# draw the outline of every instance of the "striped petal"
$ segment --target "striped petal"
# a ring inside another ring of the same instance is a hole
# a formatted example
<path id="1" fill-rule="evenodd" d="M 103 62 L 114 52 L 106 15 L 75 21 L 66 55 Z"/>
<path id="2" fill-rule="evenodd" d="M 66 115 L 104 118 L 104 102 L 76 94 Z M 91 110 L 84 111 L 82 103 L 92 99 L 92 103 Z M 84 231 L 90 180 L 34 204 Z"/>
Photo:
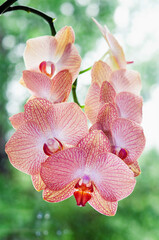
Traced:
<path id="1" fill-rule="evenodd" d="M 130 195 L 134 188 L 136 182 L 133 173 L 129 168 L 120 158 L 115 155 L 111 153 L 101 153 L 94 159 L 92 159 L 91 166 L 92 169 L 95 169 L 90 175 L 91 180 L 93 181 L 100 194 L 105 200 L 113 202 L 120 200 Z"/>
<path id="2" fill-rule="evenodd" d="M 67 101 L 68 98 L 71 91 L 72 85 L 72 77 L 69 71 L 67 70 L 62 70 L 64 71 L 60 71 L 53 79 L 51 83 L 50 96 L 49 100 L 53 103 L 58 103 L 62 102 Z"/>
<path id="3" fill-rule="evenodd" d="M 57 47 L 55 53 L 56 59 L 61 57 L 64 51 L 66 46 L 68 45 L 66 44 L 72 43 L 70 44 L 74 43 L 75 39 L 75 35 L 73 30 L 72 27 L 68 26 L 66 26 L 64 27 L 58 31 L 55 37 L 57 41 Z"/>
<path id="4" fill-rule="evenodd" d="M 137 95 L 139 95 L 141 90 L 141 79 L 139 73 L 135 71 L 131 70 L 120 69 L 112 73 L 110 80 L 110 82 L 117 93 L 124 92 L 129 92 L 133 93 Z"/>
<path id="5" fill-rule="evenodd" d="M 40 176 L 40 174 L 35 174 L 37 175 L 33 175 L 31 176 L 33 185 L 34 187 L 37 191 L 41 191 L 41 190 L 45 189 L 46 186 L 42 180 Z"/>
<path id="6" fill-rule="evenodd" d="M 24 117 L 26 122 L 31 121 L 33 121 L 37 123 L 40 128 L 44 131 L 45 131 L 51 127 L 48 124 L 46 117 L 46 112 L 47 112 L 49 107 L 53 105 L 52 104 L 50 101 L 40 98 L 36 98 L 32 100 L 31 100 L 25 104 L 24 109 L 25 109 L 24 113 Z"/>
<path id="7" fill-rule="evenodd" d="M 50 190 L 57 191 L 61 190 L 67 186 L 69 184 L 75 180 L 78 181 L 78 180 L 81 176 L 81 174 L 83 174 L 86 161 L 86 154 L 84 150 L 79 148 L 69 148 L 71 149 L 66 149 L 55 154 L 49 157 L 42 165 L 40 174 L 42 179 L 46 185 Z"/>
<path id="8" fill-rule="evenodd" d="M 26 87 L 32 92 L 33 96 L 41 98 L 44 98 L 48 100 L 50 99 L 51 85 L 51 79 L 46 75 L 45 74 L 31 71 L 26 70 L 24 71 L 23 72 L 23 79 Z"/>
<path id="9" fill-rule="evenodd" d="M 121 118 L 117 118 L 112 124 L 112 135 L 115 147 L 116 146 L 127 150 L 128 154 L 128 155 L 125 160 L 124 158 L 125 163 L 129 164 L 129 165 L 136 161 L 140 156 L 144 148 L 145 144 L 145 138 L 142 127 L 137 124 L 134 122 L 127 119 Z"/>
<path id="10" fill-rule="evenodd" d="M 118 116 L 118 113 L 116 108 L 113 104 L 109 103 L 105 103 L 107 104 L 104 104 L 102 108 L 100 110 L 98 114 L 96 122 L 101 124 L 102 128 L 102 131 L 106 133 L 110 131 L 112 123 Z"/>
<path id="11" fill-rule="evenodd" d="M 98 84 L 97 83 L 93 83 L 89 88 L 86 98 L 85 103 L 85 112 L 88 118 L 91 122 L 91 123 L 95 123 L 96 121 L 96 117 L 97 117 L 100 106 L 100 88 Z"/>
<path id="12" fill-rule="evenodd" d="M 72 77 L 72 82 L 74 82 L 78 75 L 80 68 L 81 62 L 81 58 L 76 48 L 73 44 L 69 43 L 65 48 L 65 49 L 61 57 L 57 63 L 57 65 L 56 63 L 57 71 L 62 71 L 60 70 L 67 69 L 71 73 Z"/>
<path id="13" fill-rule="evenodd" d="M 15 129 L 18 129 L 21 125 L 25 123 L 24 114 L 23 112 L 16 114 L 10 117 L 9 119 L 12 125 Z"/>
<path id="14" fill-rule="evenodd" d="M 15 132 L 6 145 L 6 152 L 12 165 L 19 170 L 28 174 L 33 175 L 38 173 L 40 169 L 41 163 L 45 161 L 46 157 L 46 156 L 43 151 L 43 145 L 46 140 L 45 137 L 41 131 L 41 130 L 37 124 L 33 122 L 29 122 L 19 127 L 17 131 Z"/>
<path id="15" fill-rule="evenodd" d="M 116 98 L 116 93 L 114 89 L 111 84 L 107 81 L 103 82 L 101 87 L 100 94 L 100 102 L 105 103 L 109 103 L 109 102 L 113 104 L 114 104 L 115 96 Z"/>
<path id="16" fill-rule="evenodd" d="M 109 66 L 104 62 L 100 60 L 100 61 L 97 62 L 93 65 L 91 73 L 92 79 L 92 83 L 96 82 L 101 88 L 103 82 L 105 81 L 109 81 L 110 77 L 112 72 Z"/>
<path id="17" fill-rule="evenodd" d="M 128 92 L 120 92 L 116 97 L 116 104 L 118 108 L 119 112 L 119 116 L 123 118 L 126 118 L 136 122 L 136 123 L 141 124 L 142 118 L 142 108 L 143 102 L 142 97 L 136 95 Z"/>
<path id="18" fill-rule="evenodd" d="M 46 117 L 52 132 L 54 136 L 55 137 L 60 141 L 63 143 L 70 144 L 75 146 L 81 138 L 82 138 L 88 133 L 87 120 L 85 115 L 76 103 L 61 103 L 59 104 L 54 104 L 47 112 Z"/>
<path id="19" fill-rule="evenodd" d="M 92 162 L 94 158 L 94 162 L 95 161 L 96 155 L 101 153 L 110 151 L 110 144 L 108 139 L 102 131 L 94 130 L 96 131 L 92 131 L 81 140 L 77 145 L 77 147 L 78 147 L 85 150 L 87 154 L 87 166 L 89 166 L 90 162 Z"/>
<path id="20" fill-rule="evenodd" d="M 109 216 L 114 216 L 117 210 L 118 202 L 113 202 L 107 201 L 103 198 L 102 197 L 99 193 L 95 186 L 94 185 L 94 190 L 92 194 L 92 198 L 89 201 L 89 203 L 94 209 L 102 214 Z"/>
<path id="21" fill-rule="evenodd" d="M 62 189 L 58 191 L 53 191 L 47 188 L 43 191 L 43 198 L 45 201 L 52 202 L 59 202 L 64 200 L 72 196 L 74 191 L 75 183 L 76 185 L 77 180 L 73 181 L 67 185 Z"/>

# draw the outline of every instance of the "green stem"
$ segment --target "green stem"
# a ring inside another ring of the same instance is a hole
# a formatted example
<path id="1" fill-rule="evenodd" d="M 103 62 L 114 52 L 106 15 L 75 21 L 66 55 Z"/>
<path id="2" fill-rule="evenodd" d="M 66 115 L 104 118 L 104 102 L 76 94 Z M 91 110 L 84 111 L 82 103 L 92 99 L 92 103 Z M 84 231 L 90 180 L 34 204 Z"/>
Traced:
<path id="1" fill-rule="evenodd" d="M 76 103 L 81 107 L 82 107 L 79 102 L 77 96 L 76 92 L 77 84 L 77 79 L 76 79 L 72 86 L 72 93 L 74 102 Z"/>
<path id="2" fill-rule="evenodd" d="M 6 8 L 8 9 L 4 11 L 4 13 L 7 12 L 19 10 L 23 10 L 29 13 L 30 13 L 30 12 L 35 14 L 41 17 L 48 22 L 48 23 L 50 27 L 52 36 L 55 36 L 56 32 L 53 22 L 56 19 L 54 18 L 53 18 L 47 15 L 40 11 L 36 10 L 36 9 L 25 6 L 22 6 L 20 5 L 18 6 Z"/>
<path id="3" fill-rule="evenodd" d="M 1 5 L 0 6 L 0 14 L 3 14 L 4 11 L 8 9 L 11 5 L 17 1 L 18 0 L 8 0 Z"/>
<path id="4" fill-rule="evenodd" d="M 92 66 L 88 68 L 79 72 L 79 74 L 85 73 L 85 72 L 89 71 L 92 67 Z"/>

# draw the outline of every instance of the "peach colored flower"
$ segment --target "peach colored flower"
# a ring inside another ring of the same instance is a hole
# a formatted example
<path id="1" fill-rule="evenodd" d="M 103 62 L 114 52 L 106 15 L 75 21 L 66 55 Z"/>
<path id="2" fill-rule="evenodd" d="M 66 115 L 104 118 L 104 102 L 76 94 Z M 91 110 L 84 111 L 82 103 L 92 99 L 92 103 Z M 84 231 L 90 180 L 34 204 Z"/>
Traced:
<path id="1" fill-rule="evenodd" d="M 43 73 L 47 75 L 48 77 L 52 78 L 54 75 L 63 70 L 69 70 L 72 76 L 72 81 L 74 81 L 78 75 L 80 67 L 81 61 L 81 57 L 80 57 L 76 48 L 74 45 L 75 38 L 73 29 L 71 27 L 67 26 L 58 31 L 55 37 L 51 36 L 44 36 L 31 39 L 28 40 L 26 46 L 24 53 L 24 59 L 25 65 L 27 70 L 30 70 Z"/>
<path id="2" fill-rule="evenodd" d="M 132 172 L 124 162 L 120 158 L 109 152 L 110 148 L 109 142 L 106 136 L 100 131 L 95 131 L 90 133 L 80 141 L 76 147 L 67 149 L 50 156 L 42 165 L 40 174 L 46 186 L 46 188 L 43 193 L 44 200 L 51 202 L 58 202 L 64 200 L 70 196 L 74 195 L 78 206 L 84 206 L 87 202 L 96 210 L 105 215 L 112 216 L 116 213 L 118 201 L 128 196 L 133 190 L 136 182 Z"/>
<path id="3" fill-rule="evenodd" d="M 122 48 L 116 39 L 110 32 L 106 25 L 102 26 L 93 18 L 93 20 L 96 24 L 101 32 L 107 43 L 109 48 L 109 56 L 106 61 L 110 66 L 112 70 L 123 69 L 125 69 L 127 64 L 125 57 L 125 56 L 124 52 Z"/>
<path id="4" fill-rule="evenodd" d="M 48 101 L 44 99 L 40 99 L 36 98 L 36 99 L 31 100 L 25 105 L 25 109 L 24 113 L 17 114 L 11 118 L 11 122 L 17 129 L 6 145 L 6 152 L 12 165 L 19 170 L 28 174 L 35 176 L 37 178 L 41 167 L 41 163 L 46 161 L 47 157 L 64 148 L 68 145 L 75 146 L 79 141 L 83 137 L 88 133 L 88 130 L 86 116 L 78 106 L 77 104 L 73 103 L 68 103 L 52 104 Z"/>
<path id="5" fill-rule="evenodd" d="M 95 124 L 98 113 L 103 105 L 106 103 L 110 103 L 114 104 L 118 111 L 118 116 L 130 119 L 135 121 L 141 124 L 142 116 L 142 97 L 138 96 L 141 90 L 141 82 L 140 75 L 135 71 L 122 69 L 112 72 L 110 68 L 107 64 L 102 61 L 99 61 L 94 64 L 91 72 L 92 80 L 90 88 L 89 88 L 85 103 L 85 111 L 89 120 Z"/>

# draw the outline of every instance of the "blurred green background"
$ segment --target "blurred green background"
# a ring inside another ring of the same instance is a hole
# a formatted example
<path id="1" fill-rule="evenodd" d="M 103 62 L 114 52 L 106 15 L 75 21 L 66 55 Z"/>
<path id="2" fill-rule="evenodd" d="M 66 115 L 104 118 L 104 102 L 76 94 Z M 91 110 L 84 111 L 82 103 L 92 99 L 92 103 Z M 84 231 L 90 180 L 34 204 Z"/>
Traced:
<path id="1" fill-rule="evenodd" d="M 77 207 L 73 197 L 63 202 L 53 204 L 43 201 L 41 193 L 36 192 L 32 186 L 30 177 L 13 168 L 10 164 L 4 151 L 5 143 L 14 131 L 8 121 L 8 117 L 23 110 L 23 106 L 29 95 L 27 91 L 18 82 L 24 69 L 24 65 L 22 56 L 26 40 L 33 37 L 50 34 L 50 30 L 48 25 L 41 17 L 22 11 L 17 11 L 5 14 L 0 17 L 0 240 L 26 240 L 30 239 L 35 240 L 41 239 L 54 240 L 83 240 L 87 239 L 96 240 L 159 240 L 159 139 L 158 141 L 159 132 L 158 121 L 159 123 L 159 73 L 158 62 L 159 52 L 157 52 L 159 39 L 159 32 L 157 32 L 159 19 L 159 6 L 157 1 L 143 0 L 145 1 L 129 0 L 73 0 L 69 1 L 61 0 L 19 0 L 15 5 L 20 4 L 36 8 L 56 18 L 55 27 L 57 31 L 65 25 L 71 25 L 75 31 L 76 37 L 76 45 L 83 59 L 81 70 L 90 66 L 102 56 L 106 50 L 106 44 L 99 31 L 91 19 L 92 15 L 102 24 L 106 24 L 117 38 L 124 48 L 127 60 L 129 61 L 133 60 L 134 64 L 128 67 L 135 69 L 141 73 L 143 86 L 142 95 L 144 99 L 143 118 L 143 125 L 147 141 L 146 148 L 139 161 L 141 167 L 142 173 L 137 179 L 137 183 L 134 192 L 127 198 L 119 202 L 117 214 L 113 217 L 102 216 L 88 205 L 83 208 Z M 78 82 L 78 89 L 77 94 L 82 105 L 90 82 L 90 72 L 82 75 Z M 5 1 L 0 0 L 0 5 Z"/>

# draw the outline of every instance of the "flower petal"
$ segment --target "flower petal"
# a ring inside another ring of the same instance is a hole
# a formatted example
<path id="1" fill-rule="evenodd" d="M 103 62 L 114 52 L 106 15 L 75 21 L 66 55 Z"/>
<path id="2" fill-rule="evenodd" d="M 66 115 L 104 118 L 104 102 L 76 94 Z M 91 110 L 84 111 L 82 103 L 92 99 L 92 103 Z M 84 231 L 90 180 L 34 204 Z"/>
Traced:
<path id="1" fill-rule="evenodd" d="M 61 71 L 57 74 L 55 76 L 52 81 L 51 85 L 52 85 L 50 90 L 51 94 L 50 98 L 48 99 L 53 103 L 58 103 L 63 102 L 67 100 L 71 91 L 72 85 L 72 77 L 69 71 L 68 70 L 65 70 Z"/>
<path id="2" fill-rule="evenodd" d="M 102 108 L 100 110 L 98 114 L 96 122 L 101 124 L 102 128 L 102 131 L 106 133 L 109 132 L 113 121 L 118 117 L 118 113 L 116 108 L 113 104 L 109 103 L 105 103 L 107 104 L 104 104 Z"/>
<path id="3" fill-rule="evenodd" d="M 104 81 L 102 84 L 100 92 L 100 102 L 106 103 L 110 103 L 109 102 L 113 104 L 114 104 L 115 96 L 116 98 L 116 93 L 114 89 L 110 83 L 108 81 Z"/>
<path id="4" fill-rule="evenodd" d="M 81 175 L 84 171 L 84 169 L 86 161 L 86 154 L 84 150 L 79 148 L 69 148 L 71 149 L 66 149 L 55 154 L 49 157 L 42 165 L 40 174 L 42 179 L 46 185 L 49 189 L 54 191 L 58 191 L 64 188 L 73 181 L 76 180 L 76 182 Z"/>
<path id="5" fill-rule="evenodd" d="M 116 62 L 112 65 L 118 65 L 118 68 L 126 68 L 126 62 L 124 52 L 122 48 L 118 42 L 112 34 L 111 34 L 106 26 L 106 24 L 103 28 L 93 17 L 93 20 L 96 24 L 104 37 L 110 49 L 111 53 L 111 55 L 112 55 L 114 59 L 113 58 L 113 62 Z"/>
<path id="6" fill-rule="evenodd" d="M 89 88 L 86 98 L 85 103 L 85 112 L 88 118 L 91 122 L 91 123 L 95 123 L 96 122 L 96 118 L 100 107 L 100 88 L 98 84 L 97 83 L 93 83 Z"/>
<path id="7" fill-rule="evenodd" d="M 120 200 L 128 196 L 133 191 L 136 181 L 133 173 L 129 168 L 120 158 L 115 155 L 111 153 L 100 153 L 102 154 L 97 155 L 96 159 L 91 161 L 91 168 L 96 170 L 93 170 L 95 171 L 90 173 L 90 177 L 93 182 L 101 195 L 105 200 L 113 202 L 116 201 Z"/>
<path id="8" fill-rule="evenodd" d="M 32 121 L 36 122 L 43 131 L 49 128 L 49 126 L 46 117 L 46 113 L 49 107 L 52 106 L 52 103 L 49 101 L 45 99 L 39 98 L 35 98 L 35 99 L 28 101 L 26 105 L 25 103 L 24 109 L 25 109 L 24 113 L 24 117 L 26 122 L 31 121 Z"/>
<path id="9" fill-rule="evenodd" d="M 44 98 L 48 100 L 50 99 L 51 85 L 51 79 L 47 76 L 45 74 L 31 71 L 26 70 L 24 71 L 23 72 L 23 78 L 25 85 L 28 89 L 32 91 L 32 92 L 35 97 Z"/>
<path id="10" fill-rule="evenodd" d="M 114 216 L 116 212 L 118 204 L 118 202 L 113 202 L 107 201 L 103 198 L 102 197 L 99 193 L 95 187 L 94 186 L 94 190 L 92 194 L 92 198 L 89 201 L 89 203 L 94 209 L 102 214 L 109 216 Z"/>
<path id="11" fill-rule="evenodd" d="M 134 177 L 136 177 L 140 175 L 141 173 L 141 171 L 139 165 L 137 161 L 136 161 L 132 164 L 127 166 L 133 171 L 134 175 Z"/>
<path id="12" fill-rule="evenodd" d="M 97 63 L 96 61 L 92 68 L 91 73 L 92 79 L 92 83 L 96 82 L 101 87 L 103 82 L 105 81 L 109 81 L 112 71 L 110 67 L 104 62 L 100 60 Z"/>
<path id="13" fill-rule="evenodd" d="M 67 44 L 70 43 L 72 43 L 70 44 L 74 43 L 75 39 L 74 31 L 73 31 L 72 27 L 68 26 L 63 27 L 61 30 L 60 29 L 57 33 L 55 37 L 57 41 L 58 45 L 57 43 L 57 46 L 55 54 L 56 56 L 61 57 L 61 56 L 63 53 Z"/>
<path id="14" fill-rule="evenodd" d="M 15 129 L 18 129 L 21 125 L 25 123 L 24 114 L 23 112 L 16 114 L 10 117 L 9 119 L 12 125 Z"/>
<path id="15" fill-rule="evenodd" d="M 37 191 L 41 191 L 41 190 L 45 189 L 46 186 L 42 180 L 40 176 L 40 174 L 35 174 L 37 175 L 33 175 L 31 176 L 33 185 L 34 187 Z"/>
<path id="16" fill-rule="evenodd" d="M 143 102 L 142 97 L 136 95 L 128 92 L 120 92 L 116 97 L 116 103 L 120 113 L 119 115 L 120 117 L 129 119 L 136 122 L 140 124 L 142 120 L 142 108 Z"/>
<path id="17" fill-rule="evenodd" d="M 39 37 L 31 39 L 28 40 L 27 43 L 24 53 L 24 60 L 26 68 L 26 69 L 30 70 L 34 70 L 39 71 L 39 66 L 41 62 L 46 61 L 50 61 L 53 63 L 54 63 L 55 57 L 55 52 L 57 48 L 57 39 L 56 41 L 55 37 L 49 36 L 42 36 L 40 37 Z"/>
<path id="18" fill-rule="evenodd" d="M 43 198 L 45 201 L 52 202 L 59 202 L 64 200 L 72 196 L 74 191 L 75 183 L 76 185 L 77 180 L 73 181 L 67 185 L 62 189 L 58 191 L 53 191 L 47 188 L 43 191 Z"/>
<path id="19" fill-rule="evenodd" d="M 69 71 L 72 75 L 72 82 L 74 82 L 78 75 L 80 68 L 81 62 L 81 58 L 76 48 L 73 44 L 69 43 L 65 48 L 65 49 L 60 59 L 59 60 L 56 65 L 57 69 L 57 71 L 60 71 L 64 69 L 68 69 Z"/>
<path id="20" fill-rule="evenodd" d="M 45 137 L 43 136 L 41 131 L 36 123 L 32 122 L 29 122 L 19 127 L 17 131 L 15 132 L 6 145 L 6 152 L 12 165 L 19 170 L 28 174 L 33 175 L 38 173 L 40 169 L 41 163 L 45 161 L 46 157 L 46 156 L 43 151 L 43 145 L 45 141 Z"/>
<path id="21" fill-rule="evenodd" d="M 131 164 L 139 158 L 144 148 L 145 144 L 145 138 L 142 127 L 137 124 L 134 122 L 127 119 L 121 118 L 117 118 L 112 124 L 112 136 L 114 141 L 114 145 L 125 149 L 128 151 L 128 155 L 125 160 L 124 158 L 125 163 L 130 165 Z"/>
<path id="22" fill-rule="evenodd" d="M 61 103 L 59 104 L 54 104 L 47 112 L 47 120 L 52 129 L 52 132 L 57 139 L 63 143 L 70 144 L 75 146 L 81 138 L 85 136 L 88 133 L 87 120 L 85 115 L 77 104 L 73 103 Z"/>
<path id="23" fill-rule="evenodd" d="M 95 159 L 96 155 L 101 153 L 104 152 L 110 151 L 110 144 L 108 139 L 102 131 L 101 131 L 96 130 L 92 131 L 81 140 L 77 145 L 77 147 L 78 147 L 85 150 L 87 154 L 87 166 L 88 166 L 90 161 L 95 161 Z"/>
<path id="24" fill-rule="evenodd" d="M 120 69 L 112 73 L 110 80 L 110 82 L 114 88 L 116 92 L 116 93 L 123 92 L 129 92 L 133 93 L 137 95 L 139 95 L 141 90 L 141 79 L 139 73 L 135 71 L 131 70 Z"/>

